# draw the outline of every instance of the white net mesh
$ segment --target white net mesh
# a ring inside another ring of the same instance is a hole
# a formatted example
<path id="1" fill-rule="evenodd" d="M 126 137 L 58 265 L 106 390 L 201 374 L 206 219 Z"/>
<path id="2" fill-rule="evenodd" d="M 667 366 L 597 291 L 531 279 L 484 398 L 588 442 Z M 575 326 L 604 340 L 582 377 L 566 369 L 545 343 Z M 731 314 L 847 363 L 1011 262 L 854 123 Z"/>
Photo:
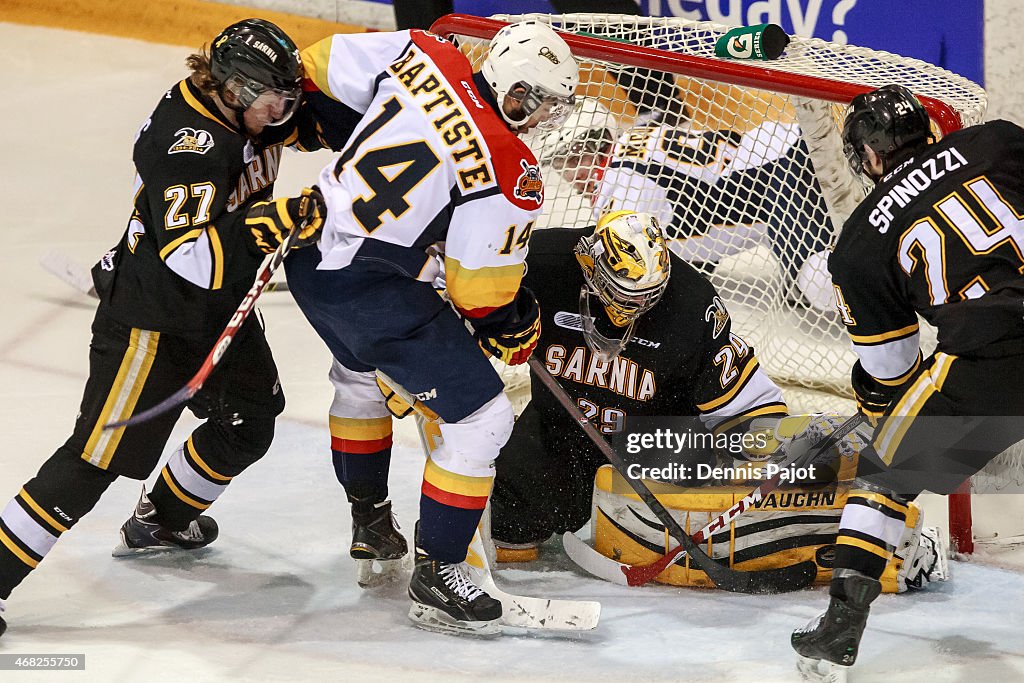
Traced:
<path id="1" fill-rule="evenodd" d="M 714 46 L 730 27 L 681 19 L 611 15 L 500 15 L 493 18 L 505 22 L 535 17 L 565 32 L 660 50 L 640 68 L 621 55 L 581 57 L 577 111 L 560 132 L 527 139 L 545 168 L 545 212 L 539 227 L 592 225 L 601 206 L 647 211 L 661 218 L 674 250 L 711 278 L 732 314 L 734 329 L 756 348 L 762 366 L 783 388 L 792 411 L 854 411 L 848 373 L 856 358 L 832 302 L 832 290 L 824 260 L 840 226 L 868 189 L 851 172 L 843 156 L 839 126 L 847 103 L 857 93 L 788 76 L 795 75 L 872 87 L 896 82 L 953 107 L 964 126 L 981 122 L 986 108 L 985 91 L 965 78 L 921 61 L 859 47 L 794 36 L 783 57 L 773 61 L 725 61 L 714 57 Z M 487 39 L 457 32 L 453 37 L 477 66 L 486 54 Z M 522 405 L 529 384 L 524 374 L 505 373 L 514 398 Z M 956 127 L 926 100 L 933 121 L 942 121 L 946 132 Z M 1002 477 L 1020 477 L 1022 468 L 1002 465 Z M 926 329 L 923 335 L 926 353 L 934 347 L 934 332 Z"/>

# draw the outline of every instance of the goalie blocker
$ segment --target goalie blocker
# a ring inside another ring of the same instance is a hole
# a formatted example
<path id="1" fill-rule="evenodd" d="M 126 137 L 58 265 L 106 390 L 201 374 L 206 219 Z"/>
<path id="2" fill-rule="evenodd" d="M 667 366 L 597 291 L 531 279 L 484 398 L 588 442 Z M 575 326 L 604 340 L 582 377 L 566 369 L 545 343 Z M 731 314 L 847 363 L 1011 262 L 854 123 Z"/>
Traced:
<path id="1" fill-rule="evenodd" d="M 818 569 L 816 583 L 827 584 L 831 579 L 839 521 L 847 495 L 847 487 L 833 485 L 789 486 L 771 492 L 757 506 L 737 518 L 729 528 L 713 535 L 704 548 L 710 556 L 740 570 L 762 570 L 813 561 Z M 653 563 L 677 544 L 614 468 L 602 466 L 594 479 L 592 518 L 593 546 L 598 552 L 621 563 L 634 565 Z M 910 504 L 902 538 L 881 579 L 883 592 L 903 592 L 910 588 L 923 588 L 928 582 L 947 579 L 945 543 L 934 528 L 923 528 L 923 515 L 916 505 Z M 750 492 L 751 483 L 709 487 L 683 487 L 655 481 L 644 482 L 689 534 L 698 529 Z M 713 583 L 686 558 L 660 574 L 655 580 L 669 585 L 713 587 Z M 852 475 L 856 461 L 844 458 L 839 479 Z"/>

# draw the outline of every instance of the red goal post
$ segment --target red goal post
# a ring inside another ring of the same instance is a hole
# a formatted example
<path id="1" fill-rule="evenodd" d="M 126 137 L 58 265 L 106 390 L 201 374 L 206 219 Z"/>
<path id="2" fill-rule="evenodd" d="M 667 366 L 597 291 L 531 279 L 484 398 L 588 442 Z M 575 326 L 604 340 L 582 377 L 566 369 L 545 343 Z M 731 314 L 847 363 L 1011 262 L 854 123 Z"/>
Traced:
<path id="1" fill-rule="evenodd" d="M 623 130 L 632 125 L 634 113 L 621 91 L 611 92 L 596 73 L 629 67 L 670 75 L 688 95 L 684 110 L 703 126 L 711 128 L 752 127 L 761 121 L 784 121 L 798 124 L 812 160 L 815 183 L 795 193 L 826 209 L 829 223 L 803 232 L 796 228 L 786 238 L 793 254 L 830 248 L 847 215 L 868 190 L 849 170 L 843 155 L 839 128 L 845 106 L 858 95 L 894 81 L 908 86 L 921 99 L 939 136 L 982 121 L 987 104 L 984 90 L 969 80 L 919 60 L 854 46 L 794 36 L 783 57 L 773 61 L 724 60 L 714 56 L 714 45 L 731 27 L 670 17 L 577 14 L 482 17 L 455 14 L 440 18 L 430 30 L 455 41 L 478 67 L 486 51 L 486 42 L 507 23 L 533 17 L 558 28 L 581 64 L 581 87 L 576 94 L 602 100 Z M 763 367 L 782 387 L 793 412 L 829 409 L 848 414 L 854 410 L 848 376 L 853 357 L 842 325 L 831 312 L 789 306 L 784 273 L 797 267 L 780 254 L 774 270 L 758 271 L 764 253 L 729 270 L 721 263 L 713 272 L 706 270 L 728 303 L 738 332 L 754 344 Z M 554 182 L 556 174 L 545 171 L 547 225 L 592 225 L 588 203 Z M 953 541 L 961 552 L 972 551 L 969 496 L 953 495 L 950 504 L 950 530 Z M 1002 467 L 1020 480 L 1019 455 Z M 934 335 L 924 331 L 921 339 L 926 353 L 934 346 Z"/>
<path id="2" fill-rule="evenodd" d="M 846 104 L 858 95 L 875 89 L 880 85 L 866 85 L 759 66 L 760 62 L 728 60 L 677 53 L 585 35 L 563 33 L 564 38 L 577 58 L 596 59 L 703 79 Z M 446 38 L 461 36 L 490 40 L 508 21 L 452 13 L 439 19 L 431 26 L 431 32 Z M 963 127 L 964 119 L 953 106 L 935 97 L 919 94 L 920 99 L 943 135 Z M 557 19 L 591 15 L 537 15 L 550 21 L 558 29 Z M 985 107 L 982 103 L 979 121 Z M 698 22 L 679 22 L 693 24 Z"/>

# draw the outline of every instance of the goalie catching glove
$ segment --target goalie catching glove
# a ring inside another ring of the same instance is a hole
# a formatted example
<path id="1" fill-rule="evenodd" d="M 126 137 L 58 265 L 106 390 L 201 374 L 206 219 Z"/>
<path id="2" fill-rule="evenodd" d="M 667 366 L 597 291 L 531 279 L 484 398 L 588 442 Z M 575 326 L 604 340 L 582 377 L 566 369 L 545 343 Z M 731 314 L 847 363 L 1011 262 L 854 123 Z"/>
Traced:
<path id="1" fill-rule="evenodd" d="M 743 457 L 752 462 L 778 462 L 793 454 L 794 447 L 805 453 L 824 441 L 845 422 L 844 418 L 832 413 L 787 416 L 782 418 L 772 417 L 754 418 L 748 428 L 751 443 L 756 445 L 745 450 Z M 826 466 L 841 457 L 849 459 L 858 454 L 870 443 L 871 429 L 862 424 L 845 435 L 834 445 L 806 464 Z"/>
<path id="2" fill-rule="evenodd" d="M 514 307 L 514 314 L 507 317 L 507 321 L 491 327 L 475 328 L 475 335 L 480 346 L 488 353 L 508 365 L 520 365 L 528 360 L 539 340 L 541 332 L 541 326 L 539 306 L 533 292 L 525 287 L 520 287 L 513 302 L 508 305 Z"/>
<path id="3" fill-rule="evenodd" d="M 264 253 L 274 253 L 292 229 L 297 226 L 298 234 L 293 249 L 315 243 L 326 217 L 326 205 L 318 187 L 312 188 L 304 188 L 298 197 L 284 198 L 267 201 L 256 202 L 249 208 L 245 222 L 253 237 L 256 249 Z"/>

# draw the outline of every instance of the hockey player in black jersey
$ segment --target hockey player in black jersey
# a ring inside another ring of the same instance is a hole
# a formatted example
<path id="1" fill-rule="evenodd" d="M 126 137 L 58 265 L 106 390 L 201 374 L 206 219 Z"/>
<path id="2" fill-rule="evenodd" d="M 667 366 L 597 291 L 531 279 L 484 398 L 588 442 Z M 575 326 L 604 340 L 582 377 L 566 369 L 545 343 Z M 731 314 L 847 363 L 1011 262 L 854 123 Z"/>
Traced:
<path id="1" fill-rule="evenodd" d="M 542 317 L 542 336 L 536 352 L 602 432 L 610 435 L 621 429 L 627 417 L 660 416 L 698 416 L 707 429 L 720 433 L 744 428 L 753 418 L 787 415 L 781 391 L 762 370 L 752 348 L 732 330 L 729 314 L 710 281 L 668 250 L 658 221 L 648 214 L 615 210 L 601 217 L 595 229 L 551 229 L 539 231 L 532 238 L 525 281 L 538 295 Z M 554 533 L 579 530 L 590 517 L 595 470 L 606 461 L 539 381 L 534 380 L 531 401 L 517 421 L 512 436 L 496 462 L 497 474 L 491 501 L 493 537 L 503 556 L 529 558 L 539 543 Z"/>
<path id="2" fill-rule="evenodd" d="M 856 487 L 850 493 L 841 519 L 828 611 L 791 636 L 806 677 L 842 681 L 855 659 L 872 600 L 879 594 L 879 576 L 896 543 L 894 534 L 910 502 L 923 490 L 949 494 L 1002 450 L 1024 437 L 1024 418 L 1024 409 L 1024 307 L 1024 129 L 1002 120 L 959 130 L 932 144 L 929 116 L 913 94 L 902 86 L 890 85 L 855 98 L 846 116 L 843 135 L 850 166 L 872 179 L 876 187 L 846 222 L 829 262 L 837 305 L 859 358 L 851 374 L 861 411 L 880 419 L 870 447 L 861 452 Z M 936 352 L 923 359 L 919 344 L 919 315 L 939 329 Z"/>
<path id="3" fill-rule="evenodd" d="M 205 52 L 193 54 L 186 60 L 192 74 L 168 90 L 136 136 L 134 206 L 122 239 L 94 268 L 94 281 L 101 300 L 92 326 L 90 373 L 72 435 L 42 466 L 0 513 L 0 598 L 4 599 L 43 559 L 59 538 L 89 512 L 117 476 L 145 479 L 153 469 L 184 406 L 136 426 L 105 431 L 104 425 L 148 408 L 182 387 L 194 375 L 250 286 L 262 261 L 295 225 L 303 242 L 314 239 L 324 219 L 323 201 L 316 189 L 304 189 L 300 197 L 273 200 L 271 194 L 284 144 L 301 144 L 300 135 L 318 145 L 315 131 L 293 115 L 300 103 L 302 68 L 298 50 L 289 37 L 273 24 L 252 18 L 227 27 Z M 272 440 L 275 419 L 285 406 L 274 362 L 262 328 L 253 317 L 242 327 L 223 363 L 187 407 L 204 421 L 172 455 L 149 493 L 144 490 L 135 511 L 121 529 L 122 543 L 114 553 L 159 548 L 195 550 L 217 538 L 217 523 L 203 513 L 217 499 L 233 478 L 264 455 Z"/>

